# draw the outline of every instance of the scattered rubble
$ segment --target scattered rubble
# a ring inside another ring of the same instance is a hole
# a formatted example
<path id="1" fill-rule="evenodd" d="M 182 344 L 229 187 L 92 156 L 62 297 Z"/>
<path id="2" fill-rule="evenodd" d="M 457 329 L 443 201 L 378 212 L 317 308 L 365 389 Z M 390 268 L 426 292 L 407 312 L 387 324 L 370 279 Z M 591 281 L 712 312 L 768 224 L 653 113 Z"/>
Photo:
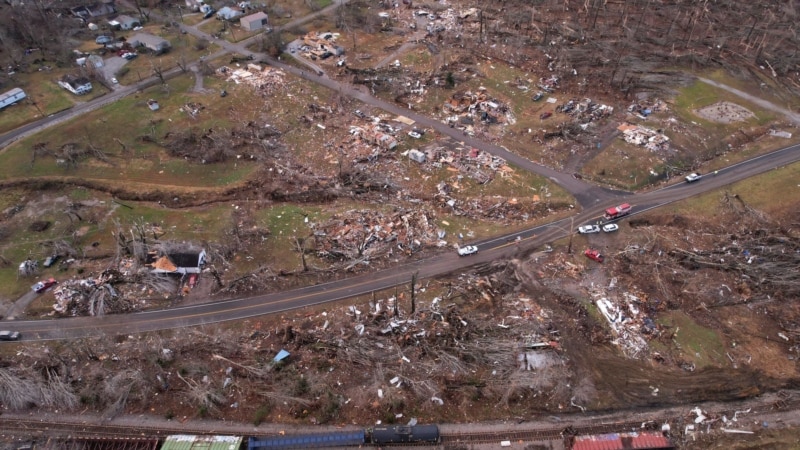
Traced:
<path id="1" fill-rule="evenodd" d="M 652 101 L 645 100 L 634 102 L 628 106 L 627 111 L 640 119 L 645 120 L 653 113 L 664 112 L 668 110 L 666 104 L 661 99 L 656 99 Z"/>
<path id="2" fill-rule="evenodd" d="M 658 152 L 662 153 L 670 150 L 669 138 L 660 131 L 653 130 L 646 127 L 625 123 L 616 128 L 622 132 L 622 138 L 628 143 L 639 146 L 643 146 L 653 152 Z"/>
<path id="3" fill-rule="evenodd" d="M 479 121 L 488 125 L 501 123 L 512 125 L 517 122 L 510 108 L 499 100 L 490 97 L 485 87 L 480 87 L 476 93 L 469 91 L 453 94 L 450 99 L 444 103 L 443 108 L 446 118 L 444 122 L 452 127 L 460 129 L 470 136 L 474 135 L 474 123 Z"/>
<path id="4" fill-rule="evenodd" d="M 311 223 L 316 252 L 322 257 L 348 260 L 357 263 L 369 264 L 370 259 L 393 255 L 395 249 L 402 254 L 409 255 L 424 248 L 447 245 L 445 241 L 440 240 L 433 213 L 422 208 L 414 210 L 398 210 L 388 216 L 378 211 L 366 210 L 352 210 L 336 216 L 324 223 Z"/>
<path id="5" fill-rule="evenodd" d="M 268 95 L 274 93 L 283 88 L 285 74 L 282 70 L 269 67 L 263 67 L 256 64 L 248 63 L 244 69 L 239 68 L 234 69 L 224 66 L 217 69 L 217 73 L 227 78 L 228 81 L 232 81 L 237 84 L 246 84 L 253 87 L 263 95 Z"/>
<path id="6" fill-rule="evenodd" d="M 311 60 L 326 59 L 332 56 L 341 56 L 344 52 L 344 48 L 335 44 L 339 36 L 339 33 L 325 32 L 310 32 L 302 37 L 303 45 L 300 49 L 301 55 Z"/>
<path id="7" fill-rule="evenodd" d="M 608 105 L 596 103 L 588 98 L 581 100 L 570 100 L 563 104 L 556 107 L 556 111 L 569 115 L 574 119 L 584 124 L 607 117 L 613 114 L 614 108 Z"/>
<path id="8" fill-rule="evenodd" d="M 656 322 L 642 309 L 645 305 L 637 296 L 629 292 L 623 292 L 619 295 L 611 295 L 603 290 L 592 294 L 597 308 L 608 322 L 615 337 L 611 342 L 619 347 L 628 358 L 642 358 L 648 349 L 647 338 L 656 338 L 659 334 L 659 328 Z"/>

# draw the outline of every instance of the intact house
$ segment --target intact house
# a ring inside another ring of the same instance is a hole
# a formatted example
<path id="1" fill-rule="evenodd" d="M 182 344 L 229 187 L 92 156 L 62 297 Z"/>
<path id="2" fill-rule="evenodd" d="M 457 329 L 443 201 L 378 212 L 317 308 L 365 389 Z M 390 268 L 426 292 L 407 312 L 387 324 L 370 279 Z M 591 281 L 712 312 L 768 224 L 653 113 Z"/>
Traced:
<path id="1" fill-rule="evenodd" d="M 263 12 L 259 12 L 246 16 L 240 19 L 240 24 L 243 29 L 247 31 L 255 31 L 259 29 L 265 28 L 268 22 L 268 15 Z"/>
<path id="2" fill-rule="evenodd" d="M 151 272 L 158 274 L 178 274 L 182 275 L 191 274 L 199 274 L 205 266 L 207 256 L 205 250 L 176 253 L 171 253 L 166 255 L 158 256 L 154 253 L 149 253 L 147 263 L 153 268 Z"/>
<path id="3" fill-rule="evenodd" d="M 119 15 L 117 18 L 108 22 L 109 26 L 113 29 L 120 30 L 130 30 L 137 27 L 141 27 L 141 20 L 125 15 Z"/>
<path id="4" fill-rule="evenodd" d="M 216 19 L 221 20 L 231 21 L 240 17 L 245 13 L 241 10 L 225 6 L 216 13 Z"/>
<path id="5" fill-rule="evenodd" d="M 20 88 L 14 88 L 0 95 L 0 110 L 8 106 L 12 105 L 25 98 L 26 96 L 25 92 Z"/>
<path id="6" fill-rule="evenodd" d="M 126 41 L 133 47 L 138 47 L 142 46 L 157 54 L 166 53 L 171 47 L 170 41 L 157 36 L 145 33 L 139 33 L 131 37 Z"/>
<path id="7" fill-rule="evenodd" d="M 188 9 L 196 12 L 200 10 L 200 6 L 204 4 L 202 0 L 185 0 L 185 4 Z"/>
<path id="8" fill-rule="evenodd" d="M 82 20 L 87 21 L 97 17 L 107 16 L 116 13 L 116 9 L 112 0 L 107 2 L 101 2 L 80 6 L 74 7 L 70 9 L 71 13 Z"/>
<path id="9" fill-rule="evenodd" d="M 91 82 L 88 78 L 84 77 L 77 77 L 69 75 L 65 75 L 57 83 L 63 88 L 71 92 L 76 95 L 82 95 L 87 93 L 92 90 L 92 86 Z"/>

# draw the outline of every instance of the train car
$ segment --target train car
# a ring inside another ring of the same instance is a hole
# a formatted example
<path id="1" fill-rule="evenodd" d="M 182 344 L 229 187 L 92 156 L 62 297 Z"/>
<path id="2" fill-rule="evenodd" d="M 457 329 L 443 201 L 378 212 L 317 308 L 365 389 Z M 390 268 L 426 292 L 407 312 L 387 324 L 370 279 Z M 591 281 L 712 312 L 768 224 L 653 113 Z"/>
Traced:
<path id="1" fill-rule="evenodd" d="M 414 426 L 382 426 L 374 427 L 371 431 L 371 443 L 379 445 L 397 443 L 440 443 L 440 437 L 439 429 L 437 425 L 416 425 Z"/>
<path id="2" fill-rule="evenodd" d="M 366 440 L 366 434 L 364 430 L 354 430 L 350 431 L 337 431 L 326 433 L 261 437 L 250 437 L 248 440 L 248 450 L 265 449 L 274 449 L 279 450 L 309 448 L 360 446 L 364 445 Z"/>

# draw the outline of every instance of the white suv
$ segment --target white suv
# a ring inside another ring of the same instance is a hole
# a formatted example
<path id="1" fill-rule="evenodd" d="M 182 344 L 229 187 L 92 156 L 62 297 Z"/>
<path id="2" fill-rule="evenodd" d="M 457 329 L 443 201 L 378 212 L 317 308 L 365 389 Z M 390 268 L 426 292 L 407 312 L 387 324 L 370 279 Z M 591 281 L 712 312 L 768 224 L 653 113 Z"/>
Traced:
<path id="1" fill-rule="evenodd" d="M 702 177 L 703 176 L 698 173 L 691 173 L 685 177 L 685 180 L 689 183 L 696 181 L 701 179 Z"/>
<path id="2" fill-rule="evenodd" d="M 477 246 L 472 245 L 468 245 L 463 247 L 459 247 L 457 251 L 460 257 L 461 256 L 465 256 L 477 253 L 479 251 L 478 250 Z"/>
<path id="3" fill-rule="evenodd" d="M 601 228 L 597 225 L 586 225 L 578 227 L 578 232 L 581 234 L 586 234 L 599 233 Z"/>

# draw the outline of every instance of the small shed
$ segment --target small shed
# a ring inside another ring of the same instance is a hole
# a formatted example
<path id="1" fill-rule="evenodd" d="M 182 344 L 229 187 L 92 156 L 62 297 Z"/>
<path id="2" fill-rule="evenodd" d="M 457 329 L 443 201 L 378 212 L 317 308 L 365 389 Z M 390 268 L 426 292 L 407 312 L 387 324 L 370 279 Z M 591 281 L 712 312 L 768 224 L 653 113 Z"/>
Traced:
<path id="1" fill-rule="evenodd" d="M 266 27 L 268 20 L 268 15 L 263 12 L 256 12 L 256 13 L 240 18 L 240 24 L 243 29 L 247 31 L 255 31 L 262 28 Z"/>
<path id="2" fill-rule="evenodd" d="M 189 435 L 169 435 L 164 441 L 159 450 L 239 450 L 242 445 L 243 437 L 239 436 Z"/>
<path id="3" fill-rule="evenodd" d="M 424 163 L 426 160 L 426 154 L 420 151 L 415 149 L 412 149 L 408 151 L 408 156 L 410 159 L 419 163 Z"/>

